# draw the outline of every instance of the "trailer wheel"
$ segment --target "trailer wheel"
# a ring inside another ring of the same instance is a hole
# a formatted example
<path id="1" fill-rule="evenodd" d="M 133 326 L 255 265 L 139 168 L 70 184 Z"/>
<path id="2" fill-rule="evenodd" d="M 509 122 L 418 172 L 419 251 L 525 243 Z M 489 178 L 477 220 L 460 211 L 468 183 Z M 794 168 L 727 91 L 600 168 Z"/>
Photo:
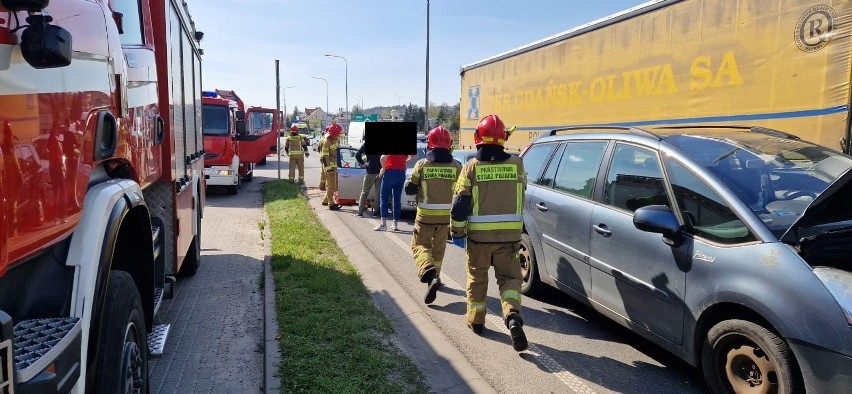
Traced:
<path id="1" fill-rule="evenodd" d="M 97 345 L 98 349 L 97 390 L 101 392 L 118 393 L 148 393 L 148 353 L 146 327 L 140 295 L 130 274 L 123 271 L 112 271 L 109 275 L 104 308 L 100 325 L 100 333 Z"/>
<path id="2" fill-rule="evenodd" d="M 798 369 L 794 356 L 785 340 L 762 326 L 745 320 L 727 320 L 717 324 L 710 329 L 702 349 L 702 367 L 706 382 L 713 393 L 773 393 L 786 394 L 800 392 Z"/>

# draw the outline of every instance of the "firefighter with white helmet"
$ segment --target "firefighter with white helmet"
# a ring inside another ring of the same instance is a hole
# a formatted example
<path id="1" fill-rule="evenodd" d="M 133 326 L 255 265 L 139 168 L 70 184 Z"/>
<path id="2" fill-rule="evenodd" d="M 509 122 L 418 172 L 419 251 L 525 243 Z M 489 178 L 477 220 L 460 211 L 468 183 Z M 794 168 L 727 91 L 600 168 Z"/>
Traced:
<path id="1" fill-rule="evenodd" d="M 426 157 L 416 163 L 405 187 L 405 194 L 417 196 L 417 211 L 411 245 L 420 281 L 428 286 L 423 302 L 430 305 L 435 299 L 440 283 L 440 272 L 448 238 L 454 187 L 462 166 L 451 156 L 452 137 L 449 131 L 441 125 L 428 132 Z"/>
<path id="2" fill-rule="evenodd" d="M 519 258 L 520 242 L 523 225 L 522 212 L 526 178 L 522 160 L 505 152 L 503 145 L 513 130 L 507 130 L 498 116 L 489 114 L 479 122 L 474 134 L 474 139 L 477 149 L 476 156 L 464 165 L 456 185 L 451 214 L 453 243 L 467 248 L 467 324 L 477 334 L 481 333 L 485 322 L 489 267 L 493 266 L 500 292 L 503 317 L 516 351 L 524 351 L 528 345 L 523 329 L 520 288 L 522 279 Z"/>
<path id="3" fill-rule="evenodd" d="M 337 190 L 337 168 L 338 146 L 338 139 L 342 131 L 342 127 L 335 123 L 328 127 L 328 134 L 322 146 L 322 153 L 321 157 L 322 171 L 325 175 L 325 197 L 323 201 L 323 205 L 327 204 L 330 210 L 339 210 L 340 206 L 335 203 L 334 195 Z"/>
<path id="4" fill-rule="evenodd" d="M 290 129 L 291 135 L 286 139 L 285 151 L 289 157 L 289 169 L 288 180 L 292 182 L 295 178 L 295 173 L 298 168 L 298 182 L 303 185 L 304 181 L 304 158 L 309 157 L 309 153 L 306 140 L 299 133 L 299 129 L 294 123 Z"/>

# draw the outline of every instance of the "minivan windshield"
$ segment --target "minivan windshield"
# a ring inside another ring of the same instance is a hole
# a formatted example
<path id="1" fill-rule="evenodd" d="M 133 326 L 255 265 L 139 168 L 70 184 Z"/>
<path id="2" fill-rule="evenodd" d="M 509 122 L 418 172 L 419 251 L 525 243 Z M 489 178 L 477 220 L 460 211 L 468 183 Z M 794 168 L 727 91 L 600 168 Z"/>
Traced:
<path id="1" fill-rule="evenodd" d="M 225 106 L 215 105 L 203 105 L 203 135 L 219 136 L 228 135 L 229 131 L 229 108 Z"/>
<path id="2" fill-rule="evenodd" d="M 666 143 L 675 146 L 695 163 L 705 168 L 715 176 L 758 215 L 771 231 L 778 236 L 782 235 L 803 213 L 810 203 L 830 185 L 852 167 L 852 158 L 826 148 L 802 141 L 757 134 L 742 133 L 719 136 L 677 135 L 665 139 Z"/>

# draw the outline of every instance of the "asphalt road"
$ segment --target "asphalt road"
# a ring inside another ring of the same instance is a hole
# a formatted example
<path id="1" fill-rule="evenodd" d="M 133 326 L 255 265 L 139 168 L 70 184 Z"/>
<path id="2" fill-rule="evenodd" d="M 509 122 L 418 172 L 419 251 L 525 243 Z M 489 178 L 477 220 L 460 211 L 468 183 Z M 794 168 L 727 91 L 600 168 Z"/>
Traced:
<path id="1" fill-rule="evenodd" d="M 488 319 L 482 336 L 475 335 L 466 326 L 464 315 L 466 308 L 464 293 L 466 259 L 463 250 L 449 244 L 442 271 L 443 287 L 433 305 L 422 304 L 426 314 L 466 357 L 495 390 L 502 392 L 544 393 L 549 392 L 581 392 L 684 393 L 705 391 L 699 371 L 658 347 L 554 289 L 534 298 L 524 297 L 525 330 L 531 344 L 529 350 L 519 354 L 512 349 L 510 339 L 500 316 L 499 295 L 492 271 L 487 305 Z M 356 207 L 345 207 L 336 213 L 360 240 L 382 263 L 395 280 L 416 299 L 421 300 L 426 287 L 419 282 L 409 246 L 414 219 L 409 214 L 400 224 L 400 232 L 376 232 L 371 230 L 379 220 L 353 217 Z M 319 177 L 318 154 L 307 159 L 306 181 L 309 187 L 317 187 Z M 278 165 L 274 160 L 269 160 L 266 169 Z M 282 178 L 286 178 L 286 166 L 282 165 Z"/>

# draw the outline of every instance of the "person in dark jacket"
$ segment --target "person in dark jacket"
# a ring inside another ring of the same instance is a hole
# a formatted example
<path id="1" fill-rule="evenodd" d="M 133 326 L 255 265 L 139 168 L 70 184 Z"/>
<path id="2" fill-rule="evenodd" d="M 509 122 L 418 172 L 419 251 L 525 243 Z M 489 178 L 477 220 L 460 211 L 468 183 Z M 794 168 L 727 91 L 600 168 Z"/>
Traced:
<path id="1" fill-rule="evenodd" d="M 379 212 L 378 208 L 379 188 L 381 184 L 380 173 L 382 166 L 380 160 L 381 155 L 366 155 L 365 161 L 365 144 L 362 144 L 355 156 L 356 160 L 362 167 L 366 168 L 366 173 L 362 185 L 362 190 L 359 199 L 359 203 L 358 212 L 353 216 L 363 217 L 365 212 L 369 194 L 371 188 L 373 188 L 375 198 L 371 204 L 372 217 L 378 216 Z"/>

